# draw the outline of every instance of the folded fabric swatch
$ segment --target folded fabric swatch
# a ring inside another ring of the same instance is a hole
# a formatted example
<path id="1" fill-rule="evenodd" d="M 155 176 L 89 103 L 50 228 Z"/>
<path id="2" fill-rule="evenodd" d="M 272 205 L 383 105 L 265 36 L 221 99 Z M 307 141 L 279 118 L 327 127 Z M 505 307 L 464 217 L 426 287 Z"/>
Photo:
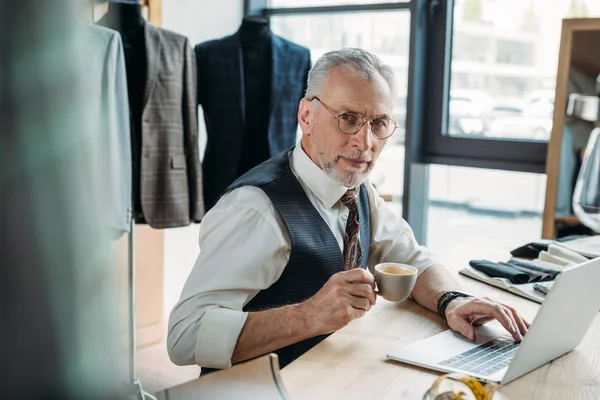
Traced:
<path id="1" fill-rule="evenodd" d="M 532 258 L 537 258 L 540 252 L 543 251 L 548 250 L 548 245 L 550 242 L 546 243 L 538 243 L 534 242 L 526 244 L 513 250 L 510 252 L 513 257 Z"/>
<path id="2" fill-rule="evenodd" d="M 575 263 L 569 260 L 556 255 L 553 255 L 546 251 L 541 251 L 538 257 L 540 260 L 563 266 L 568 266 L 575 265 Z"/>
<path id="3" fill-rule="evenodd" d="M 548 248 L 548 252 L 552 255 L 568 260 L 577 264 L 582 263 L 588 261 L 588 258 L 581 255 L 565 247 L 560 244 L 550 244 Z"/>
<path id="4" fill-rule="evenodd" d="M 468 264 L 473 268 L 484 273 L 490 277 L 495 278 L 508 278 L 512 283 L 519 284 L 524 284 L 532 281 L 530 275 L 518 269 L 505 264 L 496 263 L 486 260 L 473 260 Z"/>
<path id="5" fill-rule="evenodd" d="M 541 276 L 541 280 L 551 280 L 555 278 L 560 272 L 560 266 L 548 263 L 542 262 L 534 263 L 533 261 L 523 260 L 518 260 L 513 258 L 507 262 L 509 264 L 525 272 L 539 273 Z"/>

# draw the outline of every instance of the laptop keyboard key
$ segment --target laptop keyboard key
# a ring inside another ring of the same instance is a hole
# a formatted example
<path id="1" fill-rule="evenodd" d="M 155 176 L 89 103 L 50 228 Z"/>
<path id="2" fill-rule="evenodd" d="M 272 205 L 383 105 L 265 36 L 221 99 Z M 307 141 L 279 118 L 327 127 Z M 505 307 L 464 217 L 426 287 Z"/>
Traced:
<path id="1" fill-rule="evenodd" d="M 519 344 L 514 342 L 510 335 L 505 335 L 471 349 L 456 356 L 454 356 L 439 363 L 441 365 L 463 370 L 468 372 L 486 375 L 492 374 L 506 367 L 510 362 L 517 350 Z"/>

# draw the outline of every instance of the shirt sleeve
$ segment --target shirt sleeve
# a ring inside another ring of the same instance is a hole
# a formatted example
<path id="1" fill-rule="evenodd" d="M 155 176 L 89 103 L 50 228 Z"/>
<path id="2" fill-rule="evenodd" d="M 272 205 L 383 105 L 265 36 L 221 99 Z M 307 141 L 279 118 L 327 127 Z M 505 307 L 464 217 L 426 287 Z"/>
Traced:
<path id="1" fill-rule="evenodd" d="M 175 364 L 182 365 L 198 364 L 203 367 L 226 368 L 231 367 L 231 357 L 247 315 L 242 309 L 259 291 L 267 288 L 279 279 L 289 259 L 291 247 L 288 233 L 274 207 L 264 192 L 256 187 L 242 187 L 231 192 L 219 201 L 217 205 L 207 213 L 201 224 L 199 237 L 200 253 L 192 271 L 184 286 L 181 297 L 170 315 L 167 345 L 170 358 Z"/>
<path id="2" fill-rule="evenodd" d="M 372 185 L 368 182 L 369 192 L 369 198 L 371 205 L 371 244 L 368 265 L 372 273 L 376 264 L 387 262 L 396 262 L 411 265 L 417 268 L 420 274 L 428 268 L 439 263 L 434 257 L 430 250 L 418 243 L 415 237 L 412 229 L 406 221 L 391 210 L 380 196 Z"/>

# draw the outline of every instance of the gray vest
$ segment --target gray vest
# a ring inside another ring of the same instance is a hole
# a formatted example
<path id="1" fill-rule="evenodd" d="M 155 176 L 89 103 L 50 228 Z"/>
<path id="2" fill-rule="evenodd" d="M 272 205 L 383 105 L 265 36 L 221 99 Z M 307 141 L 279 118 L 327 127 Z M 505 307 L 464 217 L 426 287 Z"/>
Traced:
<path id="1" fill-rule="evenodd" d="M 259 165 L 241 177 L 229 187 L 228 191 L 244 186 L 257 186 L 266 193 L 284 222 L 291 239 L 291 251 L 290 258 L 280 278 L 268 288 L 259 292 L 243 309 L 248 312 L 264 310 L 302 302 L 316 294 L 333 274 L 344 271 L 344 261 L 342 252 L 332 232 L 310 201 L 291 169 L 287 150 Z M 359 195 L 359 214 L 363 269 L 367 267 L 370 243 L 370 206 L 366 187 L 362 184 Z M 329 335 L 321 335 L 291 345 L 275 351 L 278 355 L 281 369 L 326 338 Z M 202 373 L 211 372 L 203 368 Z"/>

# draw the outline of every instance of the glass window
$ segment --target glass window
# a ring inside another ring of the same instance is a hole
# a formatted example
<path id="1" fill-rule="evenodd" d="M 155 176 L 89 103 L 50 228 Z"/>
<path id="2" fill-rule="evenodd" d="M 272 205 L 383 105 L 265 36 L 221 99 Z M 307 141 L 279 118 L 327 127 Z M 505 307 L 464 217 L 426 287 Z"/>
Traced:
<path id="1" fill-rule="evenodd" d="M 562 21 L 566 17 L 583 17 L 600 16 L 600 0 L 455 0 L 451 72 L 451 85 L 447 131 L 448 135 L 476 138 L 494 138 L 547 141 L 550 137 L 554 104 L 554 95 Z"/>
<path id="2" fill-rule="evenodd" d="M 365 4 L 392 3 L 399 3 L 408 2 L 411 0 L 268 0 L 268 7 L 271 8 L 303 7 L 320 6 L 344 5 Z"/>
<path id="3" fill-rule="evenodd" d="M 271 28 L 276 34 L 310 49 L 313 63 L 323 54 L 330 50 L 342 47 L 360 47 L 375 53 L 395 71 L 398 91 L 395 103 L 394 114 L 400 127 L 388 141 L 371 175 L 372 181 L 384 197 L 391 202 L 392 207 L 400 213 L 403 187 L 405 125 L 406 121 L 406 96 L 409 58 L 410 14 L 406 11 L 363 12 L 303 15 L 284 15 L 271 17 Z M 284 0 L 277 0 L 276 4 Z"/>
<path id="4" fill-rule="evenodd" d="M 470 260 L 481 258 L 497 261 L 507 260 L 510 256 L 509 251 L 540 237 L 542 226 L 542 215 L 545 196 L 546 176 L 539 174 L 437 165 L 431 165 L 430 169 L 427 244 L 443 262 L 466 266 Z"/>

